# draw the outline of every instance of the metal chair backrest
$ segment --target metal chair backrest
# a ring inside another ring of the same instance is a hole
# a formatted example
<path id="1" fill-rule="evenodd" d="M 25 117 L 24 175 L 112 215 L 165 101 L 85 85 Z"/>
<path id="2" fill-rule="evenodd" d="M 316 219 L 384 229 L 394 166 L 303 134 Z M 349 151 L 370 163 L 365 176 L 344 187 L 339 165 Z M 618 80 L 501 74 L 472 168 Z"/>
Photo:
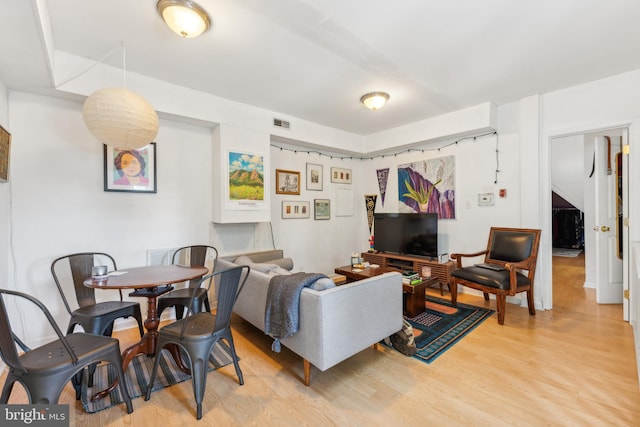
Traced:
<path id="1" fill-rule="evenodd" d="M 199 283 L 210 291 L 211 284 L 215 282 L 216 292 L 218 299 L 215 317 L 216 316 L 214 327 L 212 334 L 223 329 L 230 327 L 230 323 L 233 307 L 248 278 L 250 270 L 250 266 L 240 266 L 220 271 L 203 276 Z M 181 338 L 183 338 L 188 322 L 184 322 L 181 333 Z M 190 308 L 188 316 L 193 314 Z M 191 308 L 194 296 L 189 306 Z"/>
<path id="2" fill-rule="evenodd" d="M 99 259 L 102 266 L 106 261 L 110 271 L 117 270 L 116 262 L 112 256 L 108 254 L 100 252 L 83 252 L 63 256 L 58 258 L 51 263 L 51 272 L 67 310 L 71 315 L 73 311 L 69 299 L 65 290 L 65 285 L 69 279 L 72 283 L 75 294 L 75 300 L 79 307 L 85 307 L 96 304 L 95 289 L 88 287 L 83 284 L 84 280 L 92 276 L 92 268 Z M 122 300 L 122 293 L 120 290 L 120 300 Z"/>
<path id="3" fill-rule="evenodd" d="M 0 353 L 4 362 L 16 373 L 27 376 L 28 372 L 22 365 L 16 346 L 17 343 L 22 349 L 26 351 L 26 347 L 12 328 L 12 325 L 6 308 L 5 295 L 12 295 L 26 299 L 32 302 L 39 307 L 46 317 L 72 359 L 73 363 L 77 363 L 78 359 L 71 347 L 65 339 L 62 333 L 50 312 L 40 301 L 29 295 L 16 291 L 4 289 L 0 289 Z"/>
<path id="4" fill-rule="evenodd" d="M 22 366 L 20 362 L 13 333 L 11 327 L 11 323 L 6 308 L 3 295 L 0 295 L 0 353 L 4 362 L 11 368 L 23 374 L 26 374 L 26 370 Z"/>
<path id="5" fill-rule="evenodd" d="M 172 257 L 172 264 L 176 264 L 183 263 L 190 266 L 205 266 L 209 268 L 209 271 L 213 271 L 218 258 L 218 252 L 215 247 L 204 245 L 193 245 L 179 248 L 174 253 Z M 189 283 L 189 287 L 194 288 L 201 286 L 201 278 L 194 278 Z"/>

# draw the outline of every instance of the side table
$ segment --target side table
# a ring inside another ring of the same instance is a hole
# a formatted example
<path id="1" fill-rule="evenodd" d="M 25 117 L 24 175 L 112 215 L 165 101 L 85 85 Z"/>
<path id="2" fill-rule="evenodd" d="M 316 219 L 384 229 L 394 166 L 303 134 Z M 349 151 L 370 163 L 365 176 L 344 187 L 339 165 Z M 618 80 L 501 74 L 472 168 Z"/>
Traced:
<path id="1" fill-rule="evenodd" d="M 403 299 L 404 311 L 408 317 L 415 317 L 424 311 L 425 307 L 425 300 L 426 298 L 425 291 L 427 287 L 438 283 L 438 279 L 434 277 L 429 278 L 424 278 L 420 283 L 413 285 L 403 283 L 402 290 L 403 288 Z"/>

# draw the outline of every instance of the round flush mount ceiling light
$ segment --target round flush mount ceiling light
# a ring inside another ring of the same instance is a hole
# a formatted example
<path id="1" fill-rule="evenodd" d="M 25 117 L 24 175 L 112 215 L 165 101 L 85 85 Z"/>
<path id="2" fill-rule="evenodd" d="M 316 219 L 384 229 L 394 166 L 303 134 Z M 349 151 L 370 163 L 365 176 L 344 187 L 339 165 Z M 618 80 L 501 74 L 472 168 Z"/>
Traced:
<path id="1" fill-rule="evenodd" d="M 170 29 L 179 35 L 185 38 L 193 38 L 198 36 L 204 32 L 209 28 L 211 21 L 206 11 L 200 6 L 194 2 L 189 0 L 159 0 L 157 3 L 157 9 L 165 22 Z"/>
<path id="2" fill-rule="evenodd" d="M 368 108 L 372 110 L 376 110 L 384 106 L 386 102 L 387 102 L 389 98 L 389 94 L 382 92 L 373 92 L 363 95 L 359 100 Z"/>

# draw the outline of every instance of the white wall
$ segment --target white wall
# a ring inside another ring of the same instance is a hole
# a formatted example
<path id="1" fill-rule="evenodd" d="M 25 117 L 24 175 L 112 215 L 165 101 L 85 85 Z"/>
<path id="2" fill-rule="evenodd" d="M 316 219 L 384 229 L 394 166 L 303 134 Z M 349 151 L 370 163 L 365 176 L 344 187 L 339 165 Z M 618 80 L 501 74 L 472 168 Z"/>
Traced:
<path id="1" fill-rule="evenodd" d="M 9 254 L 9 210 L 11 177 L 7 183 L 0 183 L 0 287 L 5 288 L 10 288 L 8 272 Z M 0 125 L 11 133 L 11 129 L 8 119 L 8 91 L 3 81 L 0 78 Z"/>
<path id="2" fill-rule="evenodd" d="M 336 267 L 350 264 L 350 253 L 366 251 L 368 247 L 368 232 L 363 187 L 371 178 L 364 174 L 363 161 L 351 159 L 343 160 L 313 153 L 289 151 L 271 147 L 272 175 L 276 168 L 301 172 L 301 195 L 297 196 L 272 194 L 271 217 L 276 247 L 284 249 L 285 255 L 294 258 L 294 270 L 299 271 L 331 273 Z M 308 219 L 282 219 L 282 201 L 310 201 L 310 215 Z M 323 189 L 320 191 L 306 190 L 306 163 L 323 164 Z M 353 195 L 350 206 L 354 212 L 352 216 L 336 216 L 337 202 L 336 190 L 340 188 L 350 190 Z M 341 184 L 331 183 L 330 170 L 332 166 L 352 170 L 352 184 Z M 314 220 L 314 199 L 330 199 L 330 220 Z"/>
<path id="3" fill-rule="evenodd" d="M 584 145 L 584 138 L 581 134 L 562 138 L 554 139 L 551 148 L 551 177 L 552 187 L 555 192 L 581 211 L 585 211 L 584 192 Z"/>
<path id="4" fill-rule="evenodd" d="M 114 255 L 119 268 L 146 265 L 148 249 L 167 248 L 208 241 L 211 216 L 211 130 L 161 119 L 157 143 L 157 194 L 103 192 L 103 148 L 88 131 L 82 121 L 81 104 L 13 91 L 10 97 L 10 119 L 13 134 L 12 169 L 13 204 L 12 209 L 16 287 L 45 301 L 64 329 L 68 320 L 50 273 L 50 262 L 58 256 L 78 251 L 103 251 Z M 40 337 L 47 332 L 40 330 L 40 322 L 28 327 L 27 337 Z M 20 319 L 28 319 L 28 311 Z"/>
<path id="5" fill-rule="evenodd" d="M 456 219 L 443 219 L 439 221 L 439 252 L 449 253 L 456 252 L 472 252 L 486 248 L 486 245 L 490 226 L 517 226 L 519 221 L 519 210 L 518 206 L 520 189 L 518 171 L 519 156 L 517 142 L 511 135 L 490 135 L 475 139 L 466 139 L 444 148 L 454 140 L 436 144 L 425 144 L 415 147 L 417 151 L 406 152 L 393 156 L 378 157 L 363 162 L 364 172 L 368 178 L 365 183 L 363 194 L 379 194 L 375 212 L 399 212 L 398 180 L 397 171 L 399 165 L 430 159 L 454 155 L 455 159 L 455 189 Z M 382 205 L 376 178 L 376 169 L 390 168 L 384 207 Z M 483 193 L 493 193 L 495 202 L 494 206 L 478 206 L 478 195 Z M 498 157 L 501 171 L 496 184 L 496 143 L 498 148 Z M 507 189 L 507 196 L 501 199 L 498 195 L 501 188 Z"/>
<path id="6" fill-rule="evenodd" d="M 597 268 L 597 263 L 595 247 L 595 234 L 591 231 L 596 224 L 596 182 L 595 178 L 583 180 L 584 207 L 585 253 L 585 287 L 592 288 L 596 288 Z M 584 136 L 584 155 L 583 162 L 585 169 L 590 171 L 594 161 L 595 137 Z"/>

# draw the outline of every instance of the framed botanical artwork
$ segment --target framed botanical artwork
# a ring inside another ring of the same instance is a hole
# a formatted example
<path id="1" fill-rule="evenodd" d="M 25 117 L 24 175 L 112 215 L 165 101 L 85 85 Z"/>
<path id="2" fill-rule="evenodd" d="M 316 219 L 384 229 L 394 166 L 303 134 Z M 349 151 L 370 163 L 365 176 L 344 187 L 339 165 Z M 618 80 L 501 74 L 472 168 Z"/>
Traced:
<path id="1" fill-rule="evenodd" d="M 330 219 L 330 199 L 314 199 L 314 220 L 326 220 Z"/>
<path id="2" fill-rule="evenodd" d="M 157 193 L 156 166 L 156 143 L 151 143 L 139 149 L 120 149 L 104 145 L 104 191 Z"/>
<path id="3" fill-rule="evenodd" d="M 300 195 L 300 172 L 276 169 L 276 194 L 296 195 Z"/>
<path id="4" fill-rule="evenodd" d="M 305 218 L 310 218 L 310 201 L 283 201 L 282 204 L 282 219 Z"/>
<path id="5" fill-rule="evenodd" d="M 11 137 L 10 133 L 0 126 L 0 182 L 8 182 L 9 176 L 10 147 Z"/>
<path id="6" fill-rule="evenodd" d="M 323 190 L 323 165 L 318 164 L 306 163 L 306 189 L 309 190 L 319 191 Z"/>
<path id="7" fill-rule="evenodd" d="M 331 170 L 331 182 L 333 183 L 352 184 L 352 173 L 351 169 L 346 169 L 342 168 L 332 167 Z"/>

